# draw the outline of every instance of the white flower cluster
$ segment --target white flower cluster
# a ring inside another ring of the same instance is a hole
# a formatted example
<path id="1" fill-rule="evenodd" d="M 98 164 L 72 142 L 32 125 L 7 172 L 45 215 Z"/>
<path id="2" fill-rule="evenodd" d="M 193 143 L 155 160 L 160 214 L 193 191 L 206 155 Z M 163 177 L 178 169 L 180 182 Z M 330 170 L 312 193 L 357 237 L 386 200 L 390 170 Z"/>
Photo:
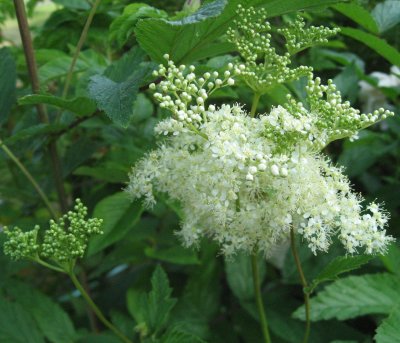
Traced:
<path id="1" fill-rule="evenodd" d="M 363 249 L 367 253 L 382 253 L 392 238 L 386 235 L 385 226 L 389 216 L 375 204 L 371 204 L 364 210 L 361 204 L 364 199 L 352 192 L 348 180 L 339 168 L 334 167 L 328 159 L 320 155 L 313 144 L 309 144 L 310 136 L 319 137 L 320 123 L 323 119 L 314 118 L 324 111 L 308 112 L 303 105 L 302 110 L 293 114 L 290 107 L 299 108 L 299 104 L 291 102 L 285 107 L 274 108 L 271 113 L 253 118 L 247 115 L 240 106 L 224 105 L 217 110 L 213 105 L 201 111 L 201 116 L 179 116 L 178 111 L 195 111 L 167 99 L 163 96 L 155 95 L 159 101 L 167 101 L 174 114 L 174 128 L 170 118 L 159 124 L 157 129 L 159 133 L 170 133 L 156 151 L 151 152 L 134 167 L 127 190 L 136 198 L 144 197 L 148 206 L 154 205 L 156 192 L 165 193 L 182 204 L 184 216 L 180 235 L 187 246 L 195 245 L 202 236 L 210 237 L 221 245 L 224 254 L 229 255 L 239 250 L 250 251 L 257 249 L 269 254 L 273 245 L 287 238 L 291 229 L 302 235 L 313 252 L 326 251 L 331 243 L 332 236 L 337 235 L 349 253 L 355 253 Z M 320 86 L 318 81 L 313 87 L 309 84 L 310 98 L 321 99 Z M 174 93 L 177 100 L 182 99 L 183 94 L 195 79 L 191 78 L 186 88 Z M 176 84 L 174 76 L 162 85 L 166 91 Z M 354 121 L 363 121 L 364 117 L 354 115 L 347 105 L 343 105 Z M 272 132 L 280 132 L 282 139 L 287 135 L 290 139 L 286 141 L 273 138 Z M 181 81 L 188 78 L 176 72 Z M 335 128 L 336 122 L 327 121 Z M 186 126 L 195 122 L 195 127 Z M 187 100 L 184 106 L 191 106 Z M 205 106 L 201 103 L 193 106 Z"/>
<path id="2" fill-rule="evenodd" d="M 314 151 L 319 151 L 332 141 L 342 138 L 349 137 L 355 140 L 359 131 L 381 120 L 394 115 L 393 112 L 380 108 L 369 114 L 363 114 L 358 110 L 353 108 L 348 101 L 343 102 L 341 95 L 330 79 L 327 85 L 321 84 L 320 78 L 314 78 L 311 73 L 306 87 L 307 99 L 307 107 L 300 102 L 296 102 L 289 94 L 288 101 L 285 105 L 274 108 L 268 116 L 268 121 L 269 125 L 266 126 L 266 137 L 275 142 L 277 151 L 281 151 L 292 146 L 301 141 Z"/>
<path id="3" fill-rule="evenodd" d="M 235 82 L 232 76 L 240 74 L 242 66 L 234 67 L 231 62 L 221 77 L 216 70 L 213 73 L 205 72 L 202 77 L 197 78 L 195 73 L 195 66 L 191 65 L 187 67 L 186 65 L 175 66 L 174 62 L 169 59 L 169 54 L 163 55 L 167 62 L 167 67 L 161 64 L 158 71 L 154 71 L 153 76 L 160 76 L 164 78 L 157 86 L 154 83 L 150 84 L 150 89 L 159 91 L 154 94 L 155 99 L 160 102 L 160 107 L 168 109 L 172 112 L 173 117 L 168 120 L 161 123 L 156 127 L 156 132 L 166 135 L 172 133 L 176 135 L 185 128 L 197 132 L 197 128 L 207 114 L 209 110 L 214 110 L 215 106 L 211 106 L 206 110 L 205 103 L 209 96 L 218 89 L 227 86 L 233 86 Z"/>

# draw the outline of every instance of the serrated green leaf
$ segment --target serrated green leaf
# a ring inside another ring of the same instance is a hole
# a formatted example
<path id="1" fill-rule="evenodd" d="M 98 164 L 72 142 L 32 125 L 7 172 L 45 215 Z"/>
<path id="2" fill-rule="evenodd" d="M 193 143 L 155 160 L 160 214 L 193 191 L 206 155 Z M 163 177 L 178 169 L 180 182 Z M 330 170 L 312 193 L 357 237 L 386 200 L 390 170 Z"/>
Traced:
<path id="1" fill-rule="evenodd" d="M 121 16 L 118 17 L 111 23 L 110 28 L 109 36 L 111 41 L 116 40 L 120 48 L 128 41 L 129 37 L 133 34 L 136 24 L 140 19 L 147 18 L 167 18 L 168 14 L 164 11 L 155 8 L 143 3 L 134 3 L 126 6 Z"/>
<path id="2" fill-rule="evenodd" d="M 361 6 L 356 3 L 352 2 L 353 3 L 346 3 L 334 5 L 333 8 L 342 14 L 346 16 L 366 29 L 372 33 L 377 34 L 379 30 L 374 18 L 368 11 Z"/>
<path id="3" fill-rule="evenodd" d="M 388 61 L 394 65 L 400 66 L 400 52 L 395 49 L 395 48 L 391 46 L 384 40 L 366 32 L 361 31 L 361 30 L 348 27 L 342 27 L 340 33 L 359 41 L 367 46 L 383 57 Z"/>
<path id="4" fill-rule="evenodd" d="M 25 309 L 20 305 L 16 303 L 12 303 L 3 298 L 0 298 L 0 342 L 9 343 L 45 343 L 43 336 L 39 331 L 33 319 Z"/>
<path id="5" fill-rule="evenodd" d="M 400 23 L 400 1 L 396 0 L 387 0 L 377 4 L 373 10 L 371 14 L 375 19 L 379 27 L 379 30 L 381 33 L 386 31 Z"/>
<path id="6" fill-rule="evenodd" d="M 135 73 L 140 66 L 140 63 L 144 62 L 146 58 L 146 52 L 140 48 L 136 46 L 126 53 L 118 60 L 114 62 L 109 66 L 105 70 L 103 74 L 106 77 L 115 82 L 121 82 L 126 81 L 129 77 Z"/>
<path id="7" fill-rule="evenodd" d="M 16 302 L 23 306 L 25 310 L 29 312 L 32 315 L 40 330 L 50 342 L 57 343 L 72 343 L 75 341 L 77 334 L 71 320 L 64 310 L 56 303 L 51 300 L 50 298 L 36 290 L 20 282 L 11 282 L 6 289 L 7 293 L 15 298 Z"/>
<path id="8" fill-rule="evenodd" d="M 359 276 L 352 276 L 341 279 L 327 286 L 313 298 L 311 300 L 311 320 L 315 321 L 335 318 L 339 320 L 344 320 L 368 314 L 389 314 L 399 301 L 398 292 L 400 285 L 400 279 L 394 275 L 385 273 L 383 274 L 370 274 Z M 304 319 L 304 305 L 299 308 L 293 314 L 295 318 Z"/>
<path id="9" fill-rule="evenodd" d="M 40 67 L 38 71 L 39 75 L 40 83 L 44 84 L 54 79 L 61 77 L 66 76 L 72 61 L 72 58 L 68 56 L 64 56 L 52 60 Z M 82 72 L 89 69 L 89 65 L 80 59 L 78 59 L 74 69 L 74 73 Z"/>
<path id="10" fill-rule="evenodd" d="M 54 134 L 66 127 L 64 125 L 50 124 L 39 124 L 25 129 L 23 129 L 15 133 L 10 137 L 3 140 L 6 145 L 11 145 L 24 140 L 30 139 L 30 140 L 38 137 L 42 137 L 44 135 Z"/>
<path id="11" fill-rule="evenodd" d="M 0 109 L 0 123 L 4 122 L 7 118 L 10 111 L 12 107 L 15 102 L 16 92 L 16 66 L 12 54 L 8 48 L 1 48 L 0 51 Z"/>
<path id="12" fill-rule="evenodd" d="M 241 253 L 232 258 L 225 261 L 225 267 L 227 278 L 228 283 L 232 291 L 239 300 L 244 302 L 254 300 L 254 287 L 252 273 L 251 257 L 247 254 Z M 258 260 L 260 279 L 262 283 L 266 273 L 266 261 L 262 256 L 258 256 Z"/>
<path id="13" fill-rule="evenodd" d="M 369 262 L 373 257 L 366 255 L 361 255 L 359 256 L 341 256 L 337 257 L 326 266 L 316 277 L 311 284 L 311 290 L 318 286 L 320 283 L 331 280 L 335 280 L 339 275 L 352 270 L 356 269 L 365 264 Z"/>
<path id="14" fill-rule="evenodd" d="M 85 116 L 94 113 L 96 109 L 96 104 L 92 99 L 81 97 L 70 99 L 66 99 L 48 94 L 31 94 L 18 99 L 18 103 L 21 105 L 28 105 L 45 104 L 54 106 L 62 109 L 67 110 L 81 116 Z"/>
<path id="15" fill-rule="evenodd" d="M 389 271 L 398 275 L 400 275 L 400 267 L 399 269 L 400 263 L 400 247 L 396 244 L 394 243 L 390 245 L 386 254 L 382 256 L 380 256 L 380 258 L 384 264 L 388 271 Z"/>
<path id="16" fill-rule="evenodd" d="M 127 294 L 127 305 L 130 313 L 138 324 L 138 327 L 145 327 L 151 333 L 155 333 L 164 328 L 169 318 L 169 315 L 177 300 L 171 297 L 172 290 L 169 285 L 168 277 L 162 268 L 158 265 L 153 274 L 151 280 L 152 290 L 147 295 L 142 292 L 132 289 L 129 290 Z"/>
<path id="17" fill-rule="evenodd" d="M 88 91 L 90 96 L 96 103 L 99 109 L 103 110 L 113 122 L 124 127 L 128 126 L 132 116 L 134 103 L 140 86 L 146 82 L 154 69 L 154 63 L 143 62 L 146 54 L 139 48 L 134 48 L 130 53 L 106 69 L 103 75 L 98 74 L 91 77 L 88 87 Z"/>
<path id="18" fill-rule="evenodd" d="M 383 321 L 376 331 L 375 339 L 376 343 L 391 343 L 398 342 L 400 335 L 400 307 L 396 307 L 387 319 L 383 320 Z"/>
<path id="19" fill-rule="evenodd" d="M 139 220 L 143 211 L 143 209 L 140 202 L 132 202 L 125 192 L 118 192 L 101 200 L 96 206 L 93 212 L 93 217 L 104 219 L 102 227 L 104 234 L 94 237 L 90 240 L 88 251 L 89 256 L 94 254 L 114 243 L 124 237 L 130 229 L 132 229 Z"/>

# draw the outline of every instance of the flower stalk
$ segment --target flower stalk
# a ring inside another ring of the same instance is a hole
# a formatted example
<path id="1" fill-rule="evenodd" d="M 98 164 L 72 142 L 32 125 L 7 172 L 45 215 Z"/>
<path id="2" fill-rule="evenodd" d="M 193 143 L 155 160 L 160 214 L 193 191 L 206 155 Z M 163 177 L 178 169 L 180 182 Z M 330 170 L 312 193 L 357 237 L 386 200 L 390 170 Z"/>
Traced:
<path id="1" fill-rule="evenodd" d="M 271 341 L 268 324 L 263 303 L 261 291 L 261 284 L 259 276 L 259 270 L 258 265 L 257 254 L 253 253 L 251 256 L 252 272 L 254 289 L 254 293 L 257 307 L 259 315 L 260 323 L 265 343 L 271 343 Z"/>
<path id="2" fill-rule="evenodd" d="M 300 258 L 297 250 L 296 245 L 295 237 L 293 227 L 290 231 L 290 238 L 291 248 L 292 254 L 295 260 L 296 267 L 303 287 L 304 299 L 305 309 L 306 325 L 305 332 L 303 340 L 303 343 L 307 343 L 309 339 L 311 326 L 310 315 L 310 294 L 308 284 L 303 271 Z"/>

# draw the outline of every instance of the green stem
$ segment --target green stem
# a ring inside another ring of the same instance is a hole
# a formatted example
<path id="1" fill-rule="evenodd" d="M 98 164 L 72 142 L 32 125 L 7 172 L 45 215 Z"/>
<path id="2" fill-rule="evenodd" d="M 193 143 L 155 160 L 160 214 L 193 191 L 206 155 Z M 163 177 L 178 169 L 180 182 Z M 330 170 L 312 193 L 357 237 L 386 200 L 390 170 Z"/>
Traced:
<path id="1" fill-rule="evenodd" d="M 57 217 L 55 212 L 52 207 L 49 200 L 38 184 L 34 178 L 20 161 L 12 152 L 2 141 L 0 138 L 0 145 L 2 149 L 9 157 L 18 167 L 21 171 L 27 178 L 33 186 L 47 207 L 52 217 L 55 218 Z"/>
<path id="2" fill-rule="evenodd" d="M 74 53 L 73 58 L 66 77 L 66 80 L 62 94 L 63 99 L 67 96 L 74 69 L 79 55 L 82 48 L 86 40 L 89 29 L 92 22 L 97 9 L 101 1 L 102 0 L 96 0 L 92 7 L 90 11 L 84 27 L 81 33 L 81 35 Z"/>
<path id="3" fill-rule="evenodd" d="M 265 343 L 271 343 L 271 340 L 268 327 L 268 324 L 263 303 L 261 292 L 260 281 L 258 267 L 257 253 L 253 253 L 251 257 L 252 270 L 254 290 L 255 297 L 256 303 L 260 318 L 260 323 L 264 337 Z"/>
<path id="4" fill-rule="evenodd" d="M 62 273 L 66 273 L 67 272 L 63 269 L 48 263 L 42 260 L 38 257 L 34 258 L 32 260 L 45 267 L 58 272 Z"/>
<path id="5" fill-rule="evenodd" d="M 254 93 L 250 115 L 252 117 L 254 117 L 256 112 L 257 108 L 260 98 L 261 94 L 259 93 Z"/>
<path id="6" fill-rule="evenodd" d="M 82 296 L 102 323 L 108 328 L 123 342 L 128 343 L 132 343 L 132 341 L 128 338 L 115 327 L 111 322 L 107 320 L 101 311 L 96 304 L 95 304 L 77 278 L 75 274 L 72 271 L 68 273 L 68 274 L 76 288 L 78 289 Z"/>
<path id="7" fill-rule="evenodd" d="M 302 268 L 301 263 L 296 246 L 295 237 L 293 229 L 291 229 L 290 234 L 291 250 L 293 255 L 303 288 L 304 296 L 305 309 L 306 321 L 306 328 L 303 340 L 303 343 L 307 343 L 309 339 L 311 326 L 310 315 L 310 301 L 309 297 L 310 295 L 308 290 L 308 284 L 306 279 Z"/>
<path id="8" fill-rule="evenodd" d="M 14 6 L 19 28 L 22 43 L 29 74 L 32 86 L 32 91 L 36 94 L 40 93 L 40 85 L 34 51 L 29 27 L 26 14 L 24 0 L 14 0 Z M 58 153 L 56 142 L 52 141 L 49 144 L 49 150 L 54 178 L 60 206 L 62 212 L 66 212 L 68 207 L 67 198 L 64 187 L 63 181 L 61 164 Z M 48 124 L 49 120 L 46 108 L 43 104 L 36 105 L 39 119 L 43 124 Z"/>

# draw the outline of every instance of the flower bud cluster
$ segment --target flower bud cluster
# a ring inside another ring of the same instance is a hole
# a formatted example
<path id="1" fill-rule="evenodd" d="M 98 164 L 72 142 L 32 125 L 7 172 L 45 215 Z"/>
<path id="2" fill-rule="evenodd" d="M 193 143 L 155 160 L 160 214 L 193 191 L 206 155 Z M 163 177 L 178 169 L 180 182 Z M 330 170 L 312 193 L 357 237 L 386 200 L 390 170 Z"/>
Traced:
<path id="1" fill-rule="evenodd" d="M 39 229 L 39 226 L 35 226 L 33 230 L 27 232 L 23 232 L 20 228 L 16 227 L 11 230 L 7 227 L 4 227 L 4 232 L 7 236 L 7 240 L 4 244 L 4 253 L 12 258 L 12 259 L 17 260 L 24 258 L 29 258 L 33 257 L 37 255 L 40 247 L 37 243 L 37 237 Z"/>
<path id="2" fill-rule="evenodd" d="M 284 36 L 286 40 L 286 47 L 289 53 L 293 55 L 307 48 L 318 44 L 327 43 L 329 37 L 337 34 L 341 30 L 338 28 L 334 28 L 332 29 L 322 26 L 317 27 L 313 26 L 306 28 L 304 19 L 300 16 L 297 16 L 297 19 L 293 22 L 289 23 L 288 27 L 278 29 L 278 32 Z"/>
<path id="3" fill-rule="evenodd" d="M 135 198 L 144 197 L 150 207 L 155 201 L 154 192 L 163 192 L 181 203 L 184 215 L 180 235 L 187 246 L 196 245 L 202 237 L 210 237 L 220 244 L 224 254 L 229 255 L 241 250 L 250 252 L 257 248 L 266 254 L 270 253 L 273 245 L 287 238 L 292 228 L 303 236 L 314 253 L 327 250 L 336 234 L 350 254 L 363 250 L 367 253 L 379 253 L 384 251 L 392 238 L 386 235 L 387 215 L 374 204 L 369 205 L 366 211 L 362 209 L 363 198 L 352 192 L 349 182 L 340 169 L 333 166 L 330 161 L 320 155 L 306 143 L 309 132 L 315 125 L 312 117 L 299 115 L 292 116 L 288 110 L 282 107 L 275 108 L 268 114 L 253 118 L 247 115 L 240 106 L 223 105 L 220 109 L 214 108 L 207 113 L 207 119 L 198 127 L 199 133 L 185 131 L 176 136 L 172 136 L 138 163 L 132 171 L 127 191 Z M 285 132 L 298 134 L 300 138 L 289 134 L 292 139 L 285 142 L 277 140 L 267 134 L 269 128 L 279 126 Z"/>
<path id="4" fill-rule="evenodd" d="M 269 89 L 276 85 L 298 79 L 303 76 L 307 75 L 312 71 L 312 67 L 301 66 L 294 68 L 289 67 L 291 63 L 290 52 L 281 55 L 277 53 L 271 42 L 271 35 L 269 32 L 271 28 L 270 24 L 265 20 L 266 16 L 266 12 L 263 8 L 255 10 L 253 7 L 245 8 L 239 4 L 237 11 L 239 18 L 234 21 L 234 26 L 227 31 L 228 40 L 235 45 L 238 51 L 244 59 L 242 66 L 241 78 L 246 82 L 251 89 L 257 93 L 262 94 L 266 93 Z M 288 28 L 290 32 L 293 30 Z"/>
<path id="5" fill-rule="evenodd" d="M 59 219 L 58 221 L 50 220 L 50 228 L 44 232 L 43 239 L 38 239 L 39 226 L 35 226 L 34 230 L 26 232 L 22 232 L 19 228 L 14 228 L 13 230 L 5 229 L 5 232 L 8 238 L 4 245 L 4 253 L 15 259 L 27 258 L 34 260 L 43 258 L 51 260 L 62 266 L 74 261 L 84 255 L 89 240 L 91 236 L 102 233 L 101 229 L 102 219 L 92 218 L 86 220 L 87 213 L 87 209 L 78 198 L 74 207 L 74 211 L 70 211 Z"/>
<path id="6" fill-rule="evenodd" d="M 174 116 L 168 121 L 163 123 L 156 128 L 157 132 L 167 135 L 171 133 L 175 135 L 186 129 L 195 130 L 207 116 L 208 111 L 213 109 L 213 106 L 207 107 L 206 102 L 210 95 L 218 89 L 227 86 L 232 86 L 235 82 L 233 76 L 241 73 L 240 67 L 236 67 L 230 62 L 225 71 L 221 76 L 217 71 L 204 73 L 201 77 L 196 76 L 195 71 L 196 67 L 192 65 L 188 66 L 182 65 L 178 67 L 170 60 L 168 55 L 163 55 L 167 62 L 167 67 L 161 64 L 158 70 L 154 72 L 154 76 L 162 77 L 164 79 L 157 85 L 153 83 L 150 85 L 150 89 L 155 90 L 154 97 L 160 104 L 160 108 L 165 108 L 171 111 Z"/>
<path id="7" fill-rule="evenodd" d="M 308 109 L 300 102 L 296 102 L 289 94 L 287 103 L 272 110 L 268 117 L 268 122 L 266 126 L 266 137 L 274 141 L 279 149 L 285 149 L 293 147 L 296 142 L 302 141 L 314 151 L 319 151 L 328 144 L 333 141 L 342 138 L 349 137 L 355 140 L 359 131 L 381 120 L 394 115 L 393 112 L 381 108 L 369 114 L 361 114 L 359 110 L 353 108 L 348 101 L 343 101 L 340 93 L 330 79 L 326 85 L 321 84 L 320 78 L 314 78 L 310 75 L 306 88 Z"/>

